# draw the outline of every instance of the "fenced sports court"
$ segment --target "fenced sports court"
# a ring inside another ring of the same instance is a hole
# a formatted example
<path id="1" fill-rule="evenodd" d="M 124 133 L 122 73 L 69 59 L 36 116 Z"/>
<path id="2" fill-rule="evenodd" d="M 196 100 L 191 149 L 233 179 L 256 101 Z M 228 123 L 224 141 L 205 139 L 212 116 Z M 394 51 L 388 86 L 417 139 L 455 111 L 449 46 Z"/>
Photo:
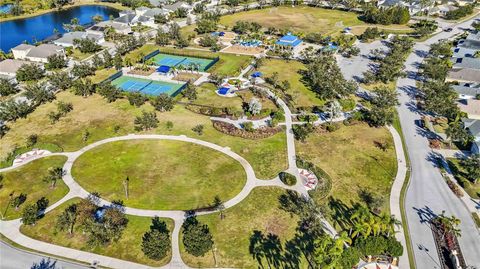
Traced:
<path id="1" fill-rule="evenodd" d="M 161 93 L 165 93 L 171 96 L 175 96 L 184 88 L 186 84 L 180 84 L 172 83 L 161 81 L 156 81 L 126 76 L 121 76 L 111 81 L 111 83 L 120 89 L 127 92 L 139 92 L 148 95 L 153 96 L 157 96 L 161 94 Z"/>
<path id="2" fill-rule="evenodd" d="M 173 55 L 161 53 L 159 53 L 151 58 L 156 65 L 161 66 L 167 66 L 171 67 L 187 69 L 192 68 L 199 71 L 205 71 L 209 69 L 213 64 L 219 60 L 217 59 L 209 59 L 201 58 L 186 56 Z"/>

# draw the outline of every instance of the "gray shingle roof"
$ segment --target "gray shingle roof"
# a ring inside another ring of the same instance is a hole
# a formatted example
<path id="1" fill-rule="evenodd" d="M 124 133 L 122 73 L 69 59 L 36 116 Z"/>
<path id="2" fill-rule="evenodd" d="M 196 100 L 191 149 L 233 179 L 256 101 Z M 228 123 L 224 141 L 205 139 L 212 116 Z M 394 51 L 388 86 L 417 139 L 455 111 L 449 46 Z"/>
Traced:
<path id="1" fill-rule="evenodd" d="M 35 47 L 36 46 L 34 46 L 27 44 L 21 44 L 13 48 L 11 49 L 13 50 L 29 50 Z"/>
<path id="2" fill-rule="evenodd" d="M 461 57 L 463 58 L 459 58 L 455 59 L 453 67 L 456 68 L 465 68 L 480 69 L 480 58 L 466 57 Z"/>
<path id="3" fill-rule="evenodd" d="M 136 15 L 133 13 L 129 14 L 127 14 L 119 17 L 114 20 L 116 22 L 128 24 L 132 22 Z"/>
<path id="4" fill-rule="evenodd" d="M 27 64 L 38 64 L 22 60 L 9 59 L 5 59 L 5 60 L 0 62 L 0 72 L 5 73 L 16 73 L 16 72 L 22 65 Z"/>
<path id="5" fill-rule="evenodd" d="M 480 69 L 463 68 L 461 69 L 455 69 L 451 70 L 448 74 L 448 79 L 453 80 L 465 81 L 472 82 L 480 83 Z"/>
<path id="6" fill-rule="evenodd" d="M 480 85 L 471 86 L 459 85 L 453 85 L 452 88 L 460 95 L 476 96 L 476 95 L 480 94 Z"/>
<path id="7" fill-rule="evenodd" d="M 42 44 L 32 49 L 27 53 L 27 57 L 44 58 L 46 58 L 52 55 L 57 54 L 63 52 L 63 48 L 59 46 L 51 44 Z"/>
<path id="8" fill-rule="evenodd" d="M 480 136 L 480 120 L 476 119 L 468 119 L 464 118 L 462 120 L 464 124 L 465 129 L 468 129 L 470 133 L 474 136 Z"/>

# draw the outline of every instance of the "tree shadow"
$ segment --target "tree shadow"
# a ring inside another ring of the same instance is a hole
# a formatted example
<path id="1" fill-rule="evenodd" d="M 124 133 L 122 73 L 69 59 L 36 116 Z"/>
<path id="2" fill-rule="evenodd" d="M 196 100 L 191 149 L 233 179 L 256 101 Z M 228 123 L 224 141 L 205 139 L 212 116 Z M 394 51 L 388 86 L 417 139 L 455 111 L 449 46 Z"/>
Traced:
<path id="1" fill-rule="evenodd" d="M 427 206 L 423 207 L 425 208 L 418 208 L 414 207 L 412 208 L 416 211 L 421 223 L 429 223 L 439 215 L 435 213 L 434 213 L 432 209 L 431 209 Z"/>
<path id="2" fill-rule="evenodd" d="M 267 264 L 267 268 L 281 268 L 285 261 L 283 253 L 283 247 L 279 238 L 277 235 L 271 233 L 264 235 L 261 231 L 255 230 L 250 238 L 249 252 L 255 260 L 256 259 L 261 268 L 265 268 L 263 263 L 265 260 Z"/>
<path id="3" fill-rule="evenodd" d="M 414 50 L 414 53 L 418 56 L 423 58 L 427 56 L 428 55 L 428 51 L 424 50 Z"/>
<path id="4" fill-rule="evenodd" d="M 31 269 L 56 269 L 56 261 L 51 261 L 49 257 L 48 259 L 43 258 L 39 263 L 34 263 L 31 267 Z"/>
<path id="5" fill-rule="evenodd" d="M 347 205 L 340 200 L 332 197 L 330 197 L 328 202 L 330 209 L 331 207 L 332 212 L 331 216 L 336 224 L 341 227 L 342 230 L 344 230 L 352 225 L 353 225 L 352 221 L 350 220 L 351 210 Z"/>

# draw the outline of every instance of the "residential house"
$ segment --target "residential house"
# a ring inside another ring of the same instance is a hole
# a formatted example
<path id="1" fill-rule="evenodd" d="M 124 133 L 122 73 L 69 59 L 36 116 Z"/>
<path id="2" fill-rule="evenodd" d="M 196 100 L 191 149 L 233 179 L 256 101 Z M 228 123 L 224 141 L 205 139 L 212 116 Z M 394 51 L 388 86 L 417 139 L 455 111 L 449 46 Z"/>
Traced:
<path id="1" fill-rule="evenodd" d="M 470 33 L 464 40 L 460 40 L 457 47 L 470 49 L 475 50 L 480 50 L 480 31 L 475 32 L 477 33 Z"/>
<path id="2" fill-rule="evenodd" d="M 446 81 L 449 82 L 455 82 L 472 83 L 476 83 L 476 84 L 480 83 L 480 69 L 462 68 L 458 68 L 460 69 L 451 69 L 447 75 Z"/>
<path id="3" fill-rule="evenodd" d="M 377 5 L 380 9 L 382 7 L 387 8 L 395 6 L 399 6 L 408 8 L 410 14 L 412 15 L 417 13 L 421 11 L 427 10 L 427 7 L 422 7 L 420 1 L 416 0 L 412 1 L 396 0 L 379 0 L 378 2 L 377 0 Z"/>
<path id="4" fill-rule="evenodd" d="M 163 8 L 172 12 L 174 12 L 179 9 L 182 8 L 187 9 L 185 10 L 190 11 L 192 8 L 192 6 L 187 3 L 182 1 L 179 1 L 172 4 L 166 5 L 165 4 Z"/>
<path id="5" fill-rule="evenodd" d="M 130 26 L 134 25 L 135 23 L 134 21 L 137 16 L 134 11 L 133 13 L 128 13 L 120 16 L 112 21 L 123 24 Z"/>
<path id="6" fill-rule="evenodd" d="M 105 31 L 107 28 L 111 28 L 114 29 L 115 32 L 121 34 L 128 34 L 132 33 L 132 31 L 130 25 L 118 22 L 112 21 L 104 21 L 95 25 L 98 29 L 102 29 L 102 27 Z M 90 29 L 93 27 L 89 28 Z"/>
<path id="7" fill-rule="evenodd" d="M 465 119 L 462 119 L 464 126 L 465 129 L 468 130 L 470 134 L 474 137 L 474 141 L 472 144 L 471 152 L 474 154 L 480 154 L 480 119 L 469 119 L 463 118 Z"/>
<path id="8" fill-rule="evenodd" d="M 450 11 L 456 10 L 457 8 L 456 6 L 448 4 L 441 4 L 436 6 L 435 6 L 428 9 L 429 15 L 433 15 L 444 16 Z"/>
<path id="9" fill-rule="evenodd" d="M 6 60 L 0 62 L 0 76 L 11 79 L 16 77 L 16 73 L 18 69 L 22 66 L 26 64 L 37 64 L 27 61 L 23 60 L 11 59 L 4 59 Z"/>
<path id="10" fill-rule="evenodd" d="M 134 21 L 136 22 L 134 23 L 140 23 L 143 25 L 148 26 L 153 28 L 157 28 L 157 24 L 155 22 L 155 16 L 160 15 L 162 15 L 168 18 L 168 17 L 171 12 L 168 10 L 161 8 L 152 8 L 140 7 L 135 10 L 137 16 Z"/>
<path id="11" fill-rule="evenodd" d="M 63 47 L 52 44 L 42 44 L 38 46 L 34 46 L 22 44 L 13 48 L 12 51 L 15 59 L 26 60 L 37 62 L 48 63 L 48 57 L 53 55 L 57 55 L 57 54 L 65 56 L 65 52 Z"/>
<path id="12" fill-rule="evenodd" d="M 460 100 L 461 99 L 471 99 L 475 98 L 480 95 L 480 84 L 462 83 L 458 84 L 460 85 L 453 85 L 452 87 L 458 95 Z"/>
<path id="13" fill-rule="evenodd" d="M 462 58 L 458 58 L 454 59 L 453 64 L 454 62 L 453 67 L 454 69 L 459 68 L 463 68 L 480 69 L 480 58 L 468 57 L 460 57 Z"/>
<path id="14" fill-rule="evenodd" d="M 84 32 L 69 32 L 67 33 L 66 33 L 61 37 L 53 42 L 54 44 L 65 47 L 75 47 L 74 41 L 76 40 L 87 39 L 91 40 L 98 44 L 101 44 L 105 42 L 105 39 L 103 34 Z"/>

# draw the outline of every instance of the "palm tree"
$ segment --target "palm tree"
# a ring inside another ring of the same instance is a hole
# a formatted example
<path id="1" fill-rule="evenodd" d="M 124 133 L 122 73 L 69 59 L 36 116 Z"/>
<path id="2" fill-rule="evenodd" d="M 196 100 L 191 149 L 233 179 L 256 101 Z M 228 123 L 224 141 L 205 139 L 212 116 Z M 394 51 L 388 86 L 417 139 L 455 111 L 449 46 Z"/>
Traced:
<path id="1" fill-rule="evenodd" d="M 394 215 L 391 215 L 387 213 L 384 212 L 380 215 L 379 220 L 379 221 L 382 227 L 382 231 L 387 233 L 387 236 L 389 236 L 395 232 L 395 227 L 397 227 L 402 224 L 401 223 L 400 221 L 396 219 Z"/>
<path id="2" fill-rule="evenodd" d="M 336 236 L 335 247 L 338 248 L 342 248 L 346 245 L 352 244 L 352 240 L 347 233 L 348 232 L 343 231 L 341 233 Z"/>
<path id="3" fill-rule="evenodd" d="M 447 217 L 443 214 L 446 212 L 442 212 L 442 213 L 438 218 L 439 223 L 443 226 L 444 232 L 442 236 L 442 239 L 448 232 L 457 237 L 461 237 L 461 230 L 457 226 L 461 223 L 460 219 L 459 219 L 452 215 L 451 217 Z"/>
<path id="4" fill-rule="evenodd" d="M 48 174 L 45 178 L 44 181 L 49 182 L 51 182 L 51 188 L 54 188 L 57 181 L 58 180 L 62 178 L 65 174 L 65 171 L 61 168 L 63 167 L 50 167 L 48 170 Z"/>

